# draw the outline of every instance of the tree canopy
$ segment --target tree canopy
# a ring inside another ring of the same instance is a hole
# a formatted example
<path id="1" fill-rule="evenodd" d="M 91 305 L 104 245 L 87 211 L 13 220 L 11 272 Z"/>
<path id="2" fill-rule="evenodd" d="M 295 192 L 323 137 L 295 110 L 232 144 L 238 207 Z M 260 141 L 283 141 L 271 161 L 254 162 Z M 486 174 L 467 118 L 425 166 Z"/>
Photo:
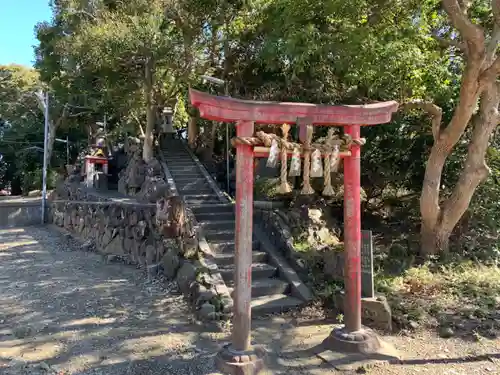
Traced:
<path id="1" fill-rule="evenodd" d="M 498 192 L 494 178 L 499 172 L 497 143 L 494 137 L 498 120 L 497 80 L 500 66 L 497 51 L 500 34 L 500 3 L 496 0 L 463 1 L 459 0 L 355 0 L 347 5 L 346 1 L 274 0 L 232 1 L 222 0 L 129 0 L 52 0 L 52 21 L 38 24 L 35 31 L 40 43 L 36 48 L 35 71 L 17 67 L 2 67 L 0 114 L 5 134 L 15 128 L 16 140 L 43 135 L 43 116 L 35 96 L 16 104 L 25 93 L 47 88 L 50 92 L 51 145 L 57 133 L 66 135 L 69 129 L 79 129 L 78 137 L 83 137 L 89 126 L 107 116 L 111 129 L 144 137 L 144 160 L 152 157 L 152 133 L 166 106 L 174 108 L 176 127 L 192 126 L 191 134 L 201 127 L 210 155 L 219 153 L 218 142 L 224 136 L 217 124 L 198 120 L 187 99 L 187 88 L 192 87 L 247 99 L 355 104 L 397 99 L 402 108 L 391 124 L 363 129 L 363 134 L 368 140 L 362 151 L 362 183 L 366 196 L 366 206 L 379 207 L 382 197 L 391 192 L 402 198 L 420 196 L 422 253 L 428 255 L 447 249 L 450 235 L 469 208 L 469 203 L 489 206 Z M 225 79 L 226 88 L 217 88 L 203 81 L 202 74 Z M 474 202 L 474 192 L 483 184 Z"/>

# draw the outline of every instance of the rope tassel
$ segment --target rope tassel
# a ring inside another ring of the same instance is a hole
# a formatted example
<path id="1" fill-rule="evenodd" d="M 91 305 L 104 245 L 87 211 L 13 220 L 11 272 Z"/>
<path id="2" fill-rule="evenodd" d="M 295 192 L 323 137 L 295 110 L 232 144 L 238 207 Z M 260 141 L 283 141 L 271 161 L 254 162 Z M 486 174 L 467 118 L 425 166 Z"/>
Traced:
<path id="1" fill-rule="evenodd" d="M 300 176 L 301 172 L 301 156 L 300 151 L 298 147 L 295 147 L 293 151 L 292 158 L 290 163 L 290 167 L 289 176 L 294 177 Z"/>
<path id="2" fill-rule="evenodd" d="M 333 155 L 333 151 L 328 151 L 325 158 L 324 167 L 324 188 L 322 194 L 324 196 L 333 196 L 334 192 L 331 181 L 331 173 L 332 161 L 334 157 Z M 330 147 L 332 143 L 334 135 L 334 129 L 329 129 L 327 138 L 326 145 Z M 336 144 L 333 149 L 337 148 L 337 152 L 338 151 L 338 147 Z M 336 156 L 338 157 L 338 152 Z"/>
<path id="3" fill-rule="evenodd" d="M 307 125 L 307 133 L 304 150 L 305 150 L 304 157 L 304 168 L 303 183 L 303 187 L 300 194 L 306 195 L 310 195 L 314 194 L 314 190 L 312 188 L 310 180 L 310 169 L 311 159 L 310 161 L 311 155 L 310 146 L 312 142 L 313 133 L 313 129 L 312 125 Z"/>
<path id="4" fill-rule="evenodd" d="M 337 172 L 340 164 L 340 150 L 338 145 L 334 145 L 333 151 L 331 157 L 330 163 L 330 167 L 332 172 Z"/>
<path id="5" fill-rule="evenodd" d="M 266 164 L 266 166 L 270 168 L 274 168 L 277 166 L 278 162 L 279 150 L 279 146 L 277 141 L 273 139 L 271 145 L 268 158 Z"/>
<path id="6" fill-rule="evenodd" d="M 286 145 L 289 129 L 290 131 L 290 124 L 283 124 L 282 127 L 283 137 L 283 141 L 281 145 L 281 166 L 280 181 L 280 185 L 277 193 L 283 194 L 287 194 L 292 191 L 287 179 L 287 153 L 288 151 Z"/>
<path id="7" fill-rule="evenodd" d="M 321 157 L 321 151 L 317 148 L 312 154 L 311 170 L 310 175 L 311 177 L 315 178 L 322 177 L 323 175 L 323 169 Z"/>

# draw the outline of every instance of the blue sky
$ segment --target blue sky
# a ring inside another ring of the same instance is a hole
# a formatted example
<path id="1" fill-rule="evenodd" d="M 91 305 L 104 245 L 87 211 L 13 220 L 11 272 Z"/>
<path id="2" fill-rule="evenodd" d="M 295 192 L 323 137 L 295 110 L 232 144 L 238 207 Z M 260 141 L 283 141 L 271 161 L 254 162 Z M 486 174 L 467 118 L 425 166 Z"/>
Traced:
<path id="1" fill-rule="evenodd" d="M 34 27 L 38 21 L 50 20 L 51 12 L 49 5 L 49 0 L 0 0 L 0 12 L 1 16 L 0 29 L 0 64 L 5 64 L 14 63 L 24 65 L 32 65 L 34 60 L 33 45 L 38 44 L 34 32 Z"/>

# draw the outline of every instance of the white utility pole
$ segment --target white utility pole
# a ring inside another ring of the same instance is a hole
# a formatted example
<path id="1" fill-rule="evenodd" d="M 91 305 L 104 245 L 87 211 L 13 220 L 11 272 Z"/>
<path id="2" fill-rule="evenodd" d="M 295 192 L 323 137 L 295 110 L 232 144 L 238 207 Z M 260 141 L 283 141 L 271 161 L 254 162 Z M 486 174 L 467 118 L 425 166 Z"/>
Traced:
<path id="1" fill-rule="evenodd" d="M 46 90 L 44 101 L 44 117 L 45 121 L 44 126 L 44 152 L 43 157 L 42 192 L 42 196 L 41 217 L 42 215 L 41 223 L 44 224 L 45 222 L 46 197 L 47 193 L 47 174 L 48 162 L 47 158 L 48 150 L 48 143 L 49 121 L 49 94 Z"/>

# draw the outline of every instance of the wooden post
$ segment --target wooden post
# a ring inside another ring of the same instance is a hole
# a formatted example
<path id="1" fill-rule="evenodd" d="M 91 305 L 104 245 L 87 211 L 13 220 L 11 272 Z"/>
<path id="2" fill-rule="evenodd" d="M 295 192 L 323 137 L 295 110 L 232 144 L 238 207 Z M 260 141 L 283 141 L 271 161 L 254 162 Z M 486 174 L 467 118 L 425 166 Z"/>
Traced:
<path id="1" fill-rule="evenodd" d="M 236 351 L 247 351 L 250 347 L 251 319 L 251 290 L 253 213 L 254 160 L 252 147 L 248 145 L 238 144 L 236 148 L 236 198 L 235 209 L 236 213 L 235 256 L 235 289 L 233 295 L 234 303 L 233 318 L 232 349 Z M 239 121 L 237 125 L 237 137 L 252 136 L 254 131 L 254 123 L 250 121 Z"/>
<path id="2" fill-rule="evenodd" d="M 351 146 L 351 155 L 344 159 L 344 232 L 345 254 L 345 290 L 346 292 L 344 304 L 345 318 L 345 328 L 347 332 L 356 332 L 361 330 L 361 220 L 360 197 L 360 145 L 353 143 Z M 345 127 L 345 133 L 351 135 L 353 139 L 360 139 L 360 125 L 350 125 Z"/>

